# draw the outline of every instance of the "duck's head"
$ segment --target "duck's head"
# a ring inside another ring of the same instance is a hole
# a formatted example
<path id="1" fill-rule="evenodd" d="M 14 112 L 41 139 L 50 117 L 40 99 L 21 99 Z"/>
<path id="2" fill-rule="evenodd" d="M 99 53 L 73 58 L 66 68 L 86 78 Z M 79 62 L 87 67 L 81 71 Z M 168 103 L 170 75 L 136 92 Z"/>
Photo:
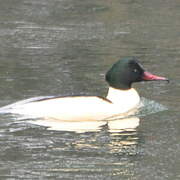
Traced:
<path id="1" fill-rule="evenodd" d="M 124 59 L 117 61 L 110 69 L 107 73 L 106 76 L 106 80 L 110 86 L 118 89 L 122 89 L 126 90 L 131 88 L 132 83 L 136 82 L 147 81 L 157 81 L 161 80 L 164 81 L 168 81 L 168 79 L 167 78 L 154 75 L 149 72 L 145 71 L 136 58 L 124 58 Z"/>

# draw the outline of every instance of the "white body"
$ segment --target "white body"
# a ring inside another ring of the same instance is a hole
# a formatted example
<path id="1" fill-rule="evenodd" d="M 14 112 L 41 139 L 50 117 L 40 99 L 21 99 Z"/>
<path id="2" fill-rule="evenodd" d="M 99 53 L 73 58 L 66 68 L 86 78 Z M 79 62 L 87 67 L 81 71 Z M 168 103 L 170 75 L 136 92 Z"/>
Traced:
<path id="1" fill-rule="evenodd" d="M 127 115 L 130 111 L 135 109 L 138 105 L 140 103 L 140 99 L 138 94 L 135 89 L 131 88 L 130 90 L 121 90 L 110 87 L 106 98 L 107 99 L 103 98 L 94 96 L 84 96 L 66 97 L 48 98 L 44 97 L 44 101 L 41 97 L 40 99 L 36 98 L 35 100 L 31 99 L 26 101 L 24 101 L 0 108 L 0 112 L 3 113 L 3 112 L 8 113 L 19 114 L 37 118 L 49 118 L 64 121 L 98 120 L 104 120 L 111 119 L 117 116 L 121 116 L 123 117 Z"/>

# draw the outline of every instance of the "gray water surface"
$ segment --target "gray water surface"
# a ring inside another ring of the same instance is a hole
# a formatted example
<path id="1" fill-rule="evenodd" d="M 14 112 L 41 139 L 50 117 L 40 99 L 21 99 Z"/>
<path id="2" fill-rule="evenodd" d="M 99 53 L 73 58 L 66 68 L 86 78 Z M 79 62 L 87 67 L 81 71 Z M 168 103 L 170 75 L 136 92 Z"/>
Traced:
<path id="1" fill-rule="evenodd" d="M 180 65 L 180 5 L 178 0 L 173 1 L 159 0 L 146 1 L 132 0 L 116 0 L 112 1 L 102 0 L 83 1 L 79 0 L 5 0 L 0 0 L 0 107 L 26 98 L 48 95 L 72 95 L 76 94 L 97 95 L 106 95 L 108 87 L 104 80 L 104 74 L 112 64 L 120 58 L 127 56 L 137 56 L 147 70 L 170 79 L 170 84 L 162 82 L 138 83 L 134 85 L 142 97 L 149 99 L 166 108 L 166 110 L 149 113 L 144 112 L 145 115 L 139 117 L 141 123 L 135 129 L 110 131 L 106 123 L 97 131 L 90 131 L 78 133 L 65 130 L 61 131 L 48 130 L 44 127 L 34 125 L 24 122 L 16 123 L 16 119 L 4 115 L 0 115 L 0 179 L 118 179 L 149 180 L 180 179 L 180 150 L 180 123 L 179 119 L 180 103 L 179 99 L 180 79 L 179 69 Z M 152 109 L 157 110 L 154 104 Z"/>

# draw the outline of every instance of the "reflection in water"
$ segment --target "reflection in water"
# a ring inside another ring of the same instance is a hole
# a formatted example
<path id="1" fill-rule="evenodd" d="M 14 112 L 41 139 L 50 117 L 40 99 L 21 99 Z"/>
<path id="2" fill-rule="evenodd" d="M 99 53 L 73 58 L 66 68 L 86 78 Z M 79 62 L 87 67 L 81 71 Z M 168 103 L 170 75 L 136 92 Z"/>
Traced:
<path id="1" fill-rule="evenodd" d="M 66 142 L 69 137 L 64 137 L 64 134 L 69 133 L 72 135 L 74 133 L 76 134 L 72 141 L 73 141 L 73 147 L 77 151 L 81 151 L 88 148 L 88 151 L 95 151 L 93 150 L 99 151 L 99 147 L 102 151 L 101 143 L 98 141 L 99 137 L 107 140 L 111 139 L 107 142 L 102 141 L 104 146 L 106 144 L 105 150 L 107 150 L 111 153 L 116 153 L 120 154 L 125 153 L 136 155 L 137 151 L 136 146 L 139 140 L 138 133 L 136 129 L 139 125 L 141 117 L 153 113 L 160 111 L 166 110 L 166 108 L 160 104 L 148 99 L 142 98 L 142 104 L 138 112 L 134 115 L 124 118 L 118 118 L 113 120 L 105 121 L 76 121 L 72 122 L 68 121 L 59 121 L 55 119 L 22 119 L 22 117 L 14 117 L 14 126 L 11 125 L 10 131 L 14 133 L 19 133 L 25 129 L 27 129 L 25 134 L 29 135 L 28 134 L 27 124 L 28 125 L 33 128 L 35 124 L 41 127 L 46 127 L 47 133 L 53 133 L 53 138 L 55 133 L 64 133 L 57 139 L 58 143 L 60 141 L 60 137 L 65 139 Z M 95 133 L 97 137 L 92 136 L 92 140 L 88 138 L 92 135 L 88 133 Z M 54 137 L 53 142 L 57 143 Z M 35 126 L 35 130 L 39 128 Z M 76 138 L 82 136 L 82 138 Z M 72 145 L 70 142 L 70 148 Z M 77 133 L 79 134 L 77 137 Z"/>
<path id="2" fill-rule="evenodd" d="M 64 131 L 74 131 L 78 133 L 90 132 L 94 132 L 99 131 L 105 126 L 107 126 L 109 132 L 118 132 L 127 129 L 135 129 L 139 124 L 139 118 L 135 117 L 132 117 L 128 118 L 120 119 L 108 121 L 77 121 L 73 122 L 59 121 L 52 119 L 40 120 L 32 121 L 28 121 L 31 123 L 37 125 L 44 126 L 48 127 L 49 130 Z"/>
<path id="3" fill-rule="evenodd" d="M 37 120 L 33 119 L 24 119 L 16 117 L 10 118 L 10 116 L 3 116 L 5 123 L 7 119 L 10 124 L 5 125 L 4 132 L 2 127 L 0 134 L 4 140 L 1 150 L 1 156 L 2 162 L 0 163 L 5 169 L 9 169 L 9 161 L 13 162 L 10 166 L 15 167 L 11 171 L 12 177 L 21 175 L 24 179 L 24 172 L 29 172 L 29 166 L 31 166 L 30 172 L 37 172 L 37 166 L 38 168 L 38 172 L 42 172 L 49 177 L 50 175 L 55 179 L 63 179 L 76 176 L 80 177 L 80 179 L 86 179 L 90 176 L 94 179 L 102 179 L 102 177 L 120 177 L 124 179 L 134 176 L 134 163 L 132 159 L 136 158 L 141 152 L 138 145 L 142 138 L 140 139 L 139 133 L 136 128 L 138 127 L 140 120 L 142 116 L 160 111 L 165 110 L 163 106 L 153 101 L 142 99 L 142 105 L 137 114 L 129 117 L 107 121 L 87 121 L 65 122 L 49 119 L 44 120 L 40 119 Z M 17 163 L 16 158 L 23 161 L 23 163 Z M 32 179 L 37 176 L 33 175 Z M 11 123 L 13 119 L 15 123 Z M 8 132 L 6 126 L 7 126 L 9 130 Z M 35 125 L 41 125 L 38 127 Z M 9 143 L 11 144 L 9 149 Z"/>
<path id="4" fill-rule="evenodd" d="M 116 131 L 115 124 L 101 126 L 101 131 L 99 132 L 78 133 L 63 131 L 47 131 L 46 129 L 34 127 L 29 124 L 22 123 L 9 125 L 10 129 L 10 132 L 2 133 L 4 134 L 3 138 L 6 140 L 1 147 L 1 160 L 0 165 L 3 165 L 4 169 L 9 169 L 9 162 L 12 162 L 11 173 L 12 177 L 21 176 L 25 179 L 24 173 L 33 172 L 42 172 L 49 177 L 50 175 L 54 179 L 65 179 L 71 176 L 77 176 L 81 179 L 85 179 L 90 176 L 94 179 L 102 179 L 102 177 L 115 175 L 128 176 L 132 174 L 131 169 L 133 167 L 133 163 L 127 158 L 137 156 L 138 152 L 137 148 L 138 138 L 138 133 L 134 130 L 114 132 L 109 132 L 110 125 Z M 30 176 L 33 180 L 36 175 L 34 174 Z M 8 148 L 10 142 L 12 148 Z M 21 163 L 17 163 L 18 159 Z"/>

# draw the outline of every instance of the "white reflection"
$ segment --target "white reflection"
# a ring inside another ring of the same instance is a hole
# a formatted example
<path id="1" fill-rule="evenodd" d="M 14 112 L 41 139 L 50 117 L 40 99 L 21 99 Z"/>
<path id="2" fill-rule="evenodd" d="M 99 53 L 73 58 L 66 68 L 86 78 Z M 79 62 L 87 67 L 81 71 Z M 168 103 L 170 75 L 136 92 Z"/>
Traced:
<path id="1" fill-rule="evenodd" d="M 134 116 L 134 117 L 125 118 L 123 119 L 113 120 L 108 122 L 108 127 L 110 132 L 118 132 L 126 130 L 135 130 L 135 127 L 136 129 L 139 125 L 140 120 L 139 118 Z"/>
<path id="2" fill-rule="evenodd" d="M 48 128 L 48 130 L 65 131 L 73 131 L 79 133 L 90 132 L 94 132 L 99 131 L 106 125 L 109 132 L 119 132 L 127 130 L 135 130 L 139 125 L 139 121 L 141 120 L 137 117 L 131 117 L 127 118 L 119 119 L 107 121 L 65 121 L 59 121 L 55 119 L 47 119 L 37 120 L 27 121 L 30 123 L 35 125 L 44 126 Z"/>

